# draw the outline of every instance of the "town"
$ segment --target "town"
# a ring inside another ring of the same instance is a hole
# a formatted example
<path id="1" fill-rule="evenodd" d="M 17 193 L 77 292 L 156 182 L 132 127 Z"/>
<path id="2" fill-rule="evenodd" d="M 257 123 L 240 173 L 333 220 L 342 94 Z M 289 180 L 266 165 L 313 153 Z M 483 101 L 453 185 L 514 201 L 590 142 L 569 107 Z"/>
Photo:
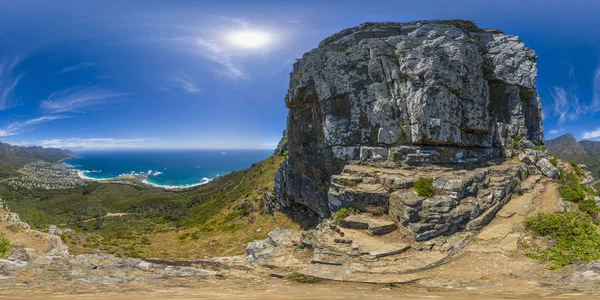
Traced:
<path id="1" fill-rule="evenodd" d="M 19 170 L 22 176 L 7 179 L 7 184 L 31 189 L 67 189 L 82 186 L 91 181 L 78 176 L 77 171 L 70 166 L 64 163 L 53 163 L 41 161 L 29 163 Z"/>

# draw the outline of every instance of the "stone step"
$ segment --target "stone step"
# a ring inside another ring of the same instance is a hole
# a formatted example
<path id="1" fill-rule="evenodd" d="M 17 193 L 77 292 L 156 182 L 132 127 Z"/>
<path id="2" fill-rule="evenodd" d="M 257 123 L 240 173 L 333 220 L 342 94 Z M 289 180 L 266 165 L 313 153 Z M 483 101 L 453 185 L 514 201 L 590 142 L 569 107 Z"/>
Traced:
<path id="1" fill-rule="evenodd" d="M 353 241 L 349 239 L 339 239 L 338 238 L 334 239 L 335 244 L 336 243 L 347 244 L 351 244 Z"/>
<path id="2" fill-rule="evenodd" d="M 369 227 L 367 231 L 372 235 L 380 236 L 383 235 L 390 233 L 396 230 L 397 226 L 394 222 L 390 222 L 388 223 L 369 224 Z"/>
<path id="3" fill-rule="evenodd" d="M 369 252 L 369 255 L 379 258 L 389 256 L 400 254 L 410 249 L 410 246 L 408 245 L 401 244 L 395 249 L 384 251 L 373 251 Z"/>
<path id="4" fill-rule="evenodd" d="M 389 233 L 394 231 L 398 228 L 395 222 L 375 219 L 362 215 L 352 215 L 347 217 L 342 221 L 340 223 L 341 226 L 346 228 L 353 229 L 365 230 L 372 235 L 381 236 Z"/>

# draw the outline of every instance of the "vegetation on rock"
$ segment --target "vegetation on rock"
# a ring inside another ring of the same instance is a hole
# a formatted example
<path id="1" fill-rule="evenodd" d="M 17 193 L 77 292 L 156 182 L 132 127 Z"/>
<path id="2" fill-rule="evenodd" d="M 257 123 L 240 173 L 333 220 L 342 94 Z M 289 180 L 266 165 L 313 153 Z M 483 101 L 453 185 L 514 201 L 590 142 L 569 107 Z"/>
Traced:
<path id="1" fill-rule="evenodd" d="M 513 140 L 509 146 L 509 148 L 514 149 L 518 149 L 519 147 L 519 142 L 521 141 L 522 137 L 520 135 L 516 135 L 513 139 Z"/>
<path id="2" fill-rule="evenodd" d="M 0 258 L 5 258 L 7 253 L 9 252 L 11 248 L 10 245 L 10 241 L 3 235 L 5 234 L 0 233 Z"/>
<path id="3" fill-rule="evenodd" d="M 432 197 L 434 194 L 433 183 L 433 179 L 422 178 L 418 178 L 414 183 L 414 185 L 416 192 L 419 196 L 426 197 Z"/>
<path id="4" fill-rule="evenodd" d="M 357 212 L 359 211 L 354 208 L 346 208 L 344 207 L 334 213 L 333 217 L 334 221 L 338 223 L 342 221 L 347 217 L 353 214 L 359 213 Z"/>
<path id="5" fill-rule="evenodd" d="M 308 276 L 304 275 L 300 273 L 294 272 L 284 277 L 285 279 L 301 283 L 317 283 L 321 281 L 321 279 L 316 277 Z"/>

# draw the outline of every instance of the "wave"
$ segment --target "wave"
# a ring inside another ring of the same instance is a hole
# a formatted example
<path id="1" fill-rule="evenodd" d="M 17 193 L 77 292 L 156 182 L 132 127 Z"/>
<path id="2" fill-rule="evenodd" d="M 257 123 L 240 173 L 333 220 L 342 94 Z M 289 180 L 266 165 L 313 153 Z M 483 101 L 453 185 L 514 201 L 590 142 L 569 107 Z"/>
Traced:
<path id="1" fill-rule="evenodd" d="M 168 189 L 184 189 L 202 185 L 206 184 L 213 180 L 213 179 L 205 177 L 203 177 L 201 182 L 192 184 L 182 185 L 164 185 L 153 183 L 149 181 L 146 179 L 142 181 L 143 183 L 151 185 L 155 187 L 163 188 Z"/>
<path id="2" fill-rule="evenodd" d="M 97 181 L 101 181 L 117 179 L 124 176 L 138 176 L 143 175 L 148 176 L 157 176 L 163 174 L 163 172 L 149 170 L 148 172 L 136 172 L 124 173 L 115 177 L 101 178 L 97 178 L 91 177 L 86 175 L 86 173 L 95 173 L 102 172 L 94 170 L 92 171 L 82 170 L 77 170 L 77 175 L 81 178 L 87 180 Z M 141 181 L 144 183 L 156 187 L 168 189 L 184 189 L 202 185 L 206 184 L 213 180 L 212 178 L 203 177 L 199 183 L 190 184 L 182 185 L 163 185 L 155 183 L 148 181 L 148 178 Z"/>
<path id="3" fill-rule="evenodd" d="M 99 181 L 111 179 L 113 178 L 97 178 L 86 176 L 85 173 L 90 173 L 90 171 L 81 170 L 77 170 L 77 175 L 81 178 L 87 180 Z"/>

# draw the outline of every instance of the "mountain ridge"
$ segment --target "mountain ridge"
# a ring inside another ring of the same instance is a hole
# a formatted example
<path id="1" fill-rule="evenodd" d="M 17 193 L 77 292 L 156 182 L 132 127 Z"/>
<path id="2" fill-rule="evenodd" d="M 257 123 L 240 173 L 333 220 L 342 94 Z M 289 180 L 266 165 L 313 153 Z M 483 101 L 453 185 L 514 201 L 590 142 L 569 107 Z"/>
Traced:
<path id="1" fill-rule="evenodd" d="M 0 177 L 7 177 L 13 174 L 15 169 L 17 169 L 28 163 L 40 160 L 48 162 L 57 162 L 75 156 L 75 155 L 71 150 L 56 148 L 46 148 L 39 146 L 28 146 L 28 147 L 12 145 L 0 142 Z"/>
<path id="2" fill-rule="evenodd" d="M 587 140 L 577 141 L 573 134 L 568 133 L 553 139 L 546 140 L 545 144 L 549 152 L 566 161 L 573 161 L 579 164 L 585 164 L 594 175 L 596 177 L 600 176 L 600 142 Z"/>

